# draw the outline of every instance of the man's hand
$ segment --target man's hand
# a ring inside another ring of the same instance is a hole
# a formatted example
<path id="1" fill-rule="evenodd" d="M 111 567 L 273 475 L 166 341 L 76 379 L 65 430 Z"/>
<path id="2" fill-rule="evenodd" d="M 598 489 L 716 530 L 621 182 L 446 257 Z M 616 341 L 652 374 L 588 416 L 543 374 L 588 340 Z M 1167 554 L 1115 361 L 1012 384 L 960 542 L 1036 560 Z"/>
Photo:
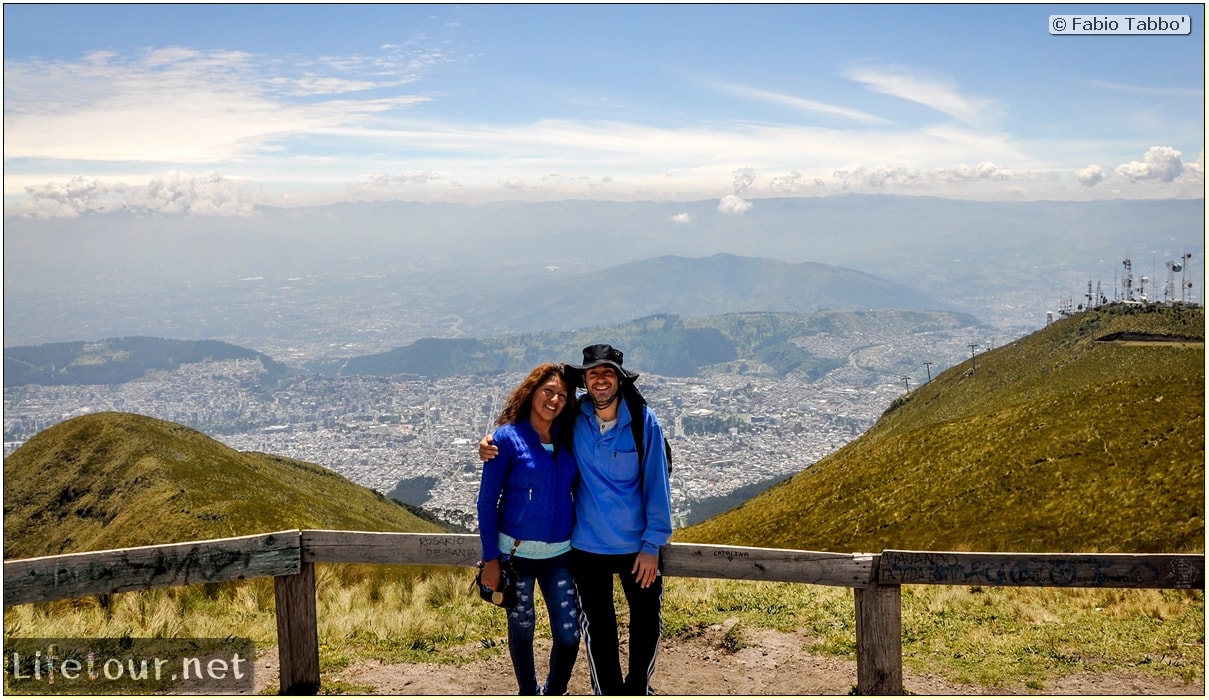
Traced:
<path id="1" fill-rule="evenodd" d="M 493 444 L 491 435 L 487 435 L 482 439 L 478 445 L 480 459 L 485 462 L 495 458 L 499 453 L 498 447 Z"/>
<path id="2" fill-rule="evenodd" d="M 640 552 L 637 556 L 632 571 L 636 576 L 636 580 L 642 588 L 649 587 L 655 580 L 659 573 L 659 559 L 657 555 Z"/>

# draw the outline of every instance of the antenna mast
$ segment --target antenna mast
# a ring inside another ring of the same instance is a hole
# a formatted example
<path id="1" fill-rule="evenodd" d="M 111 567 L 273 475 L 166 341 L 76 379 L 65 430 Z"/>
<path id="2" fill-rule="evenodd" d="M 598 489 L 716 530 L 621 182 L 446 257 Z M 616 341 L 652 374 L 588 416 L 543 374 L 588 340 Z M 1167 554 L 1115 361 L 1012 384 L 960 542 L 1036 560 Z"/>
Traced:
<path id="1" fill-rule="evenodd" d="M 1182 279 L 1181 288 L 1181 303 L 1187 303 L 1188 299 L 1188 293 L 1192 289 L 1193 281 L 1187 278 L 1187 261 L 1191 259 L 1192 253 L 1185 253 L 1181 258 Z"/>

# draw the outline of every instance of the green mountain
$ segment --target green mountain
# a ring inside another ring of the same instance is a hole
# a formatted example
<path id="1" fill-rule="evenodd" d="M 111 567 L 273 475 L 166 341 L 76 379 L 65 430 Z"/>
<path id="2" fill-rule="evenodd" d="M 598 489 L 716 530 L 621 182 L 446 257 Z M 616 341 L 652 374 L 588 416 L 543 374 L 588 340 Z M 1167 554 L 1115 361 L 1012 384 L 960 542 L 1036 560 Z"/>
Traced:
<path id="1" fill-rule="evenodd" d="M 306 369 L 329 376 L 414 374 L 433 377 L 528 371 L 535 364 L 555 357 L 577 362 L 583 347 L 603 341 L 625 349 L 627 365 L 641 372 L 680 377 L 702 376 L 718 365 L 751 360 L 770 367 L 779 377 L 796 370 L 817 378 L 845 361 L 815 356 L 791 341 L 795 338 L 821 333 L 874 332 L 879 326 L 911 329 L 917 332 L 979 325 L 977 320 L 967 314 L 943 311 L 860 310 L 856 311 L 818 311 L 806 313 L 740 313 L 685 320 L 675 314 L 659 314 L 616 325 L 505 336 L 488 339 L 422 339 L 410 345 L 381 353 L 338 360 L 305 363 Z"/>
<path id="2" fill-rule="evenodd" d="M 259 360 L 265 369 L 260 381 L 261 385 L 271 385 L 290 374 L 286 366 L 259 352 L 215 340 L 187 341 L 145 337 L 110 338 L 94 342 L 79 341 L 4 348 L 4 386 L 9 387 L 27 385 L 118 384 L 142 378 L 155 371 L 172 371 L 183 364 L 222 360 Z"/>
<path id="3" fill-rule="evenodd" d="M 1205 518 L 1205 366 L 1203 309 L 1114 304 L 1064 318 L 1026 337 L 955 366 L 897 400 L 868 432 L 842 449 L 730 511 L 674 533 L 678 541 L 844 552 L 895 549 L 990 551 L 1204 552 Z"/>
<path id="4" fill-rule="evenodd" d="M 335 529 L 377 531 L 440 532 L 446 529 L 368 488 L 364 488 L 321 466 L 265 454 L 238 452 L 190 428 L 141 415 L 109 412 L 86 415 L 57 424 L 33 437 L 4 460 L 4 559 L 9 559 L 247 535 L 291 529 Z"/>

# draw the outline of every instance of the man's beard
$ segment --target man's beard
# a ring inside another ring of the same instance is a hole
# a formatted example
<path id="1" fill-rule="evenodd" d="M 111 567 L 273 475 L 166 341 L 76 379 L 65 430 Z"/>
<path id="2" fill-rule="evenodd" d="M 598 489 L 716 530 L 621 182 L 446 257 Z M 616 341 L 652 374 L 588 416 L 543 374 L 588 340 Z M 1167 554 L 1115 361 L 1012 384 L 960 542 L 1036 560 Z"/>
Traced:
<path id="1" fill-rule="evenodd" d="M 607 408 L 616 401 L 619 395 L 619 391 L 615 391 L 605 400 L 602 402 L 597 400 L 593 394 L 589 394 L 592 403 L 595 409 L 602 410 Z"/>

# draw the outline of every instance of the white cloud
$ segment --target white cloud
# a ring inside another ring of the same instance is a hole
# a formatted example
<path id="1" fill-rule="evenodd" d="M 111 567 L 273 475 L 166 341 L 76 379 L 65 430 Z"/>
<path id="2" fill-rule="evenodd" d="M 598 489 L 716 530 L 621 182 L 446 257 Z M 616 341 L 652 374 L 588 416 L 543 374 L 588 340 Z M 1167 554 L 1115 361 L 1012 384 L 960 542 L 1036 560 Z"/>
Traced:
<path id="1" fill-rule="evenodd" d="M 944 79 L 923 76 L 902 67 L 863 67 L 849 70 L 846 76 L 869 87 L 878 92 L 921 104 L 946 114 L 960 121 L 971 124 L 979 124 L 985 122 L 995 104 L 992 100 L 967 97 L 961 94 L 952 82 Z"/>
<path id="2" fill-rule="evenodd" d="M 1169 87 L 1149 85 L 1132 85 L 1100 80 L 1091 81 L 1091 85 L 1112 90 L 1159 96 L 1183 97 L 1203 99 L 1205 91 L 1196 89 L 1177 87 Z"/>
<path id="3" fill-rule="evenodd" d="M 215 172 L 198 173 L 171 172 L 151 178 L 145 185 L 131 185 L 123 183 L 108 183 L 95 179 L 76 177 L 67 182 L 26 187 L 29 203 L 13 208 L 13 213 L 37 217 L 72 218 L 91 213 L 126 211 L 143 214 L 186 214 L 224 216 L 245 216 L 253 214 L 259 188 L 249 183 L 232 181 Z"/>
<path id="4" fill-rule="evenodd" d="M 797 192 L 802 186 L 802 174 L 796 170 L 784 176 L 775 176 L 770 178 L 768 189 L 775 193 L 790 193 Z M 821 180 L 816 179 L 815 182 L 822 184 Z"/>
<path id="5" fill-rule="evenodd" d="M 1205 168 L 1205 152 L 1202 148 L 1196 161 L 1189 162 L 1185 162 L 1184 166 L 1187 171 L 1203 179 Z"/>
<path id="6" fill-rule="evenodd" d="M 717 208 L 718 211 L 727 214 L 741 215 L 752 208 L 752 203 L 740 197 L 733 195 L 727 195 L 721 199 Z"/>
<path id="7" fill-rule="evenodd" d="M 928 176 L 939 181 L 954 182 L 976 180 L 1014 180 L 1017 176 L 1014 170 L 1002 167 L 990 162 L 983 162 L 975 166 L 957 165 L 944 168 L 933 169 L 928 172 Z"/>
<path id="8" fill-rule="evenodd" d="M 801 111 L 831 116 L 863 123 L 887 123 L 885 119 L 856 110 L 777 93 L 737 85 L 717 83 L 715 88 L 723 92 L 788 106 Z"/>
<path id="9" fill-rule="evenodd" d="M 754 168 L 747 167 L 738 169 L 733 172 L 733 186 L 734 194 L 739 195 L 743 195 L 756 180 L 756 172 Z"/>
<path id="10" fill-rule="evenodd" d="M 919 181 L 922 177 L 919 172 L 913 169 L 880 164 L 873 166 L 862 166 L 850 171 L 846 170 L 836 171 L 833 176 L 839 181 L 840 188 L 846 190 L 850 189 L 863 190 L 870 189 L 881 190 L 891 185 L 899 185 L 908 184 Z"/>
<path id="11" fill-rule="evenodd" d="M 157 162 L 167 164 L 207 164 L 244 160 L 281 149 L 288 140 L 305 135 L 322 134 L 362 123 L 370 117 L 408 108 L 429 98 L 398 93 L 364 100 L 310 99 L 300 101 L 295 97 L 336 94 L 387 88 L 407 82 L 407 76 L 382 68 L 368 79 L 356 76 L 318 75 L 310 71 L 294 77 L 284 68 L 241 52 L 163 48 L 132 57 L 97 51 L 81 61 L 5 61 L 5 158 L 80 161 Z"/>
<path id="12" fill-rule="evenodd" d="M 1093 187 L 1103 180 L 1106 175 L 1099 165 L 1093 164 L 1084 168 L 1074 171 L 1073 174 L 1077 181 L 1084 186 Z"/>
<path id="13" fill-rule="evenodd" d="M 692 216 L 686 212 L 683 212 L 669 217 L 669 220 L 677 224 L 688 224 L 692 222 Z"/>
<path id="14" fill-rule="evenodd" d="M 370 178 L 369 184 L 376 186 L 391 186 L 417 184 L 439 181 L 443 179 L 441 173 L 434 171 L 417 171 L 408 173 L 392 174 L 388 174 L 384 173 L 375 175 Z"/>
<path id="15" fill-rule="evenodd" d="M 369 81 L 349 80 L 334 77 L 318 76 L 312 76 L 308 75 L 296 80 L 290 94 L 295 95 L 320 95 L 335 94 L 364 91 L 379 87 L 374 83 Z"/>
<path id="16" fill-rule="evenodd" d="M 756 197 L 871 190 L 942 196 L 993 196 L 1006 191 L 1000 184 L 1067 175 L 1062 186 L 1026 187 L 1022 195 L 1038 198 L 1107 196 L 1106 187 L 1088 187 L 1087 146 L 1056 138 L 1031 141 L 982 127 L 995 103 L 966 96 L 950 83 L 897 68 L 862 68 L 848 76 L 879 92 L 924 104 L 956 117 L 925 125 L 884 128 L 885 121 L 855 110 L 737 86 L 718 86 L 735 94 L 849 120 L 840 128 L 764 121 L 695 119 L 649 124 L 632 121 L 533 117 L 508 121 L 450 119 L 416 105 L 440 99 L 444 86 L 406 92 L 398 86 L 417 81 L 434 64 L 467 59 L 435 51 L 406 50 L 398 43 L 353 56 L 324 56 L 293 65 L 242 52 L 166 47 L 131 55 L 99 50 L 73 61 L 5 61 L 5 208 L 35 204 L 38 211 L 71 215 L 131 207 L 160 211 L 247 210 L 255 193 L 260 204 L 289 205 L 405 196 L 431 200 L 554 199 L 561 198 L 710 200 L 733 194 L 718 210 L 742 214 Z M 1194 179 L 1203 180 L 1203 167 L 1153 149 L 1142 161 L 1120 165 L 1118 175 L 1140 185 L 1131 192 L 1148 196 L 1197 196 Z M 221 184 L 190 174 L 193 189 L 183 193 L 184 181 L 161 182 L 154 201 L 134 197 L 168 172 L 222 172 Z M 256 181 L 281 199 L 267 199 L 247 182 Z M 241 189 L 226 200 L 218 195 L 237 182 Z"/>
<path id="17" fill-rule="evenodd" d="M 131 200 L 131 208 L 166 214 L 191 214 L 222 216 L 247 215 L 253 213 L 253 204 L 245 195 L 246 185 L 224 179 L 222 175 L 212 172 L 197 174 L 171 172 L 154 179 L 144 188 L 132 191 L 138 195 Z"/>
<path id="18" fill-rule="evenodd" d="M 26 192 L 37 206 L 26 213 L 50 217 L 74 218 L 87 213 L 111 211 L 122 207 L 107 200 L 113 194 L 121 194 L 126 188 L 121 185 L 111 185 L 98 180 L 75 177 L 65 183 L 48 183 L 44 185 L 27 187 Z"/>
<path id="19" fill-rule="evenodd" d="M 1148 150 L 1142 161 L 1132 161 L 1119 165 L 1115 170 L 1116 174 L 1133 182 L 1156 179 L 1160 181 L 1169 183 L 1173 181 L 1180 175 L 1184 168 L 1181 152 L 1168 146 L 1155 146 Z"/>
<path id="20" fill-rule="evenodd" d="M 1029 190 L 1019 183 L 1041 182 L 1046 181 L 1055 182 L 1060 178 L 1056 171 L 1039 169 L 1022 171 L 987 161 L 974 165 L 958 164 L 924 170 L 883 163 L 835 171 L 833 175 L 837 186 L 841 191 L 924 193 L 934 192 L 942 185 L 951 196 L 955 191 L 952 186 L 958 186 L 985 194 L 994 191 L 1000 194 L 1019 196 L 1027 194 Z M 986 188 L 989 183 L 1004 183 L 997 191 Z"/>

